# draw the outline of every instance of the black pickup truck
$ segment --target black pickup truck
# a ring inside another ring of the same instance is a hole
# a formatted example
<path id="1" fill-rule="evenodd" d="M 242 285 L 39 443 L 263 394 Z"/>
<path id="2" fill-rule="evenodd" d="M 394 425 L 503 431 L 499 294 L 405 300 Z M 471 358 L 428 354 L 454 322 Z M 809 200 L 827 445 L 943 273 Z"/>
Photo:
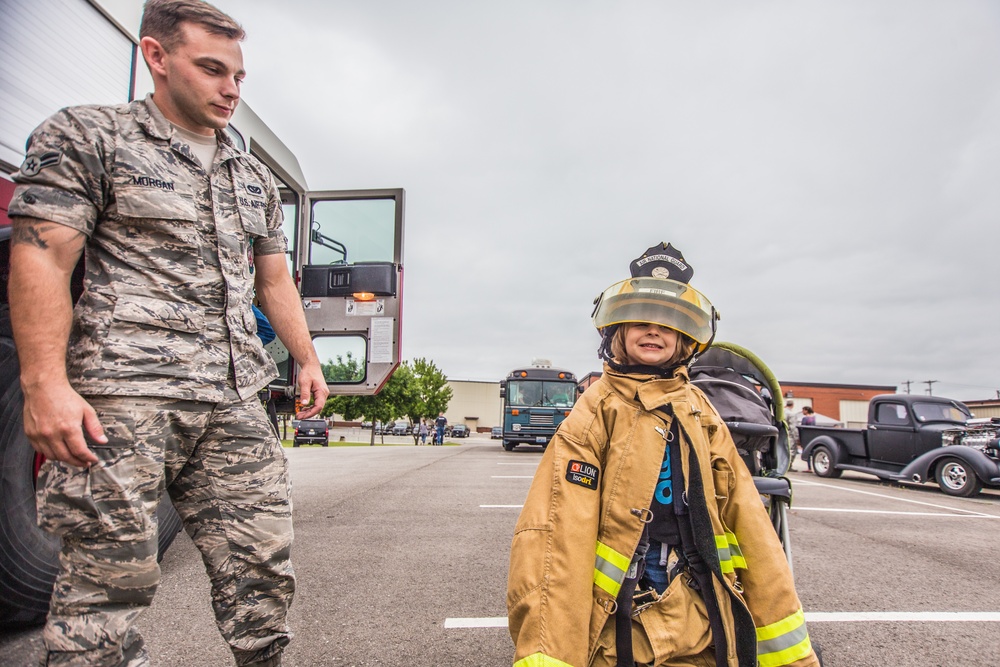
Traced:
<path id="1" fill-rule="evenodd" d="M 867 429 L 849 429 L 809 426 L 799 426 L 804 460 L 811 461 L 813 472 L 822 477 L 839 477 L 844 470 L 867 473 L 885 480 L 919 482 L 935 480 L 943 492 L 953 496 L 970 497 L 979 493 L 984 486 L 1000 487 L 1000 418 L 974 419 L 966 406 L 961 402 L 941 397 L 890 394 L 877 396 L 870 401 Z"/>

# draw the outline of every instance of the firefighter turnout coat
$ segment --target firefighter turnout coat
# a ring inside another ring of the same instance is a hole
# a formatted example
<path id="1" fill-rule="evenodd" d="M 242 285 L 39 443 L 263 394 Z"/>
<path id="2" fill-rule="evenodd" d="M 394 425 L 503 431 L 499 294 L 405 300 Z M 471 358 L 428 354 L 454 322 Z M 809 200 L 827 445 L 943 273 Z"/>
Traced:
<path id="1" fill-rule="evenodd" d="M 819 664 L 810 644 L 802 611 L 785 555 L 746 467 L 724 423 L 701 391 L 689 383 L 686 367 L 678 369 L 671 378 L 620 374 L 605 365 L 603 377 L 586 390 L 545 451 L 519 518 L 512 543 L 507 598 L 510 632 L 516 646 L 514 667 L 576 667 L 615 665 L 615 601 L 650 514 L 649 508 L 664 460 L 665 436 L 675 418 L 678 422 L 685 487 L 683 496 L 674 490 L 675 501 L 686 498 L 699 554 L 712 570 L 715 595 L 725 628 L 729 667 L 815 667 Z M 704 601 L 685 575 L 677 576 L 656 602 L 633 609 L 633 656 L 639 665 L 716 665 Z"/>

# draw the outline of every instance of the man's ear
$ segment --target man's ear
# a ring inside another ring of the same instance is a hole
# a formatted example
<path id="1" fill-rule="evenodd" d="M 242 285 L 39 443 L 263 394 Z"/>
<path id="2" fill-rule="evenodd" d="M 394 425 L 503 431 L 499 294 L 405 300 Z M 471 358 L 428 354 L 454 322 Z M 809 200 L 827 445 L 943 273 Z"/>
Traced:
<path id="1" fill-rule="evenodd" d="M 150 36 L 146 36 L 141 39 L 139 44 L 145 61 L 152 74 L 156 75 L 165 76 L 166 72 L 165 60 L 167 55 L 166 51 L 158 40 Z"/>

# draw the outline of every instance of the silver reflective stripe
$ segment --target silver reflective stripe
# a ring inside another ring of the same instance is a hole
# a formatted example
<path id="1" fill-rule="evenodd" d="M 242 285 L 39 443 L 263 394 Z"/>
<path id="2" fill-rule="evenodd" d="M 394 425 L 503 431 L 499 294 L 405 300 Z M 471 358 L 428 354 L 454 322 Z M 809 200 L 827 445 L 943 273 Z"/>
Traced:
<path id="1" fill-rule="evenodd" d="M 626 572 L 599 555 L 596 558 L 595 569 L 620 585 L 625 578 Z"/>
<path id="2" fill-rule="evenodd" d="M 757 648 L 758 655 L 762 655 L 770 653 L 776 653 L 792 647 L 798 644 L 807 638 L 808 634 L 806 625 L 804 623 L 784 634 L 765 641 L 758 641 Z"/>

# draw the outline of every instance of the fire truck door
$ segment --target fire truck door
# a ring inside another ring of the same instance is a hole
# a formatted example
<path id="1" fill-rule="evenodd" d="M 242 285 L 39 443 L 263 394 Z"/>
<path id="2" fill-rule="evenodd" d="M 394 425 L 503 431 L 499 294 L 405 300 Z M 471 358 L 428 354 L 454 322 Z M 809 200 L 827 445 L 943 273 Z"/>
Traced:
<path id="1" fill-rule="evenodd" d="M 297 279 L 307 323 L 332 393 L 343 395 L 370 395 L 378 392 L 399 364 L 402 303 L 404 207 L 404 189 L 307 192 L 299 212 L 297 255 Z"/>

